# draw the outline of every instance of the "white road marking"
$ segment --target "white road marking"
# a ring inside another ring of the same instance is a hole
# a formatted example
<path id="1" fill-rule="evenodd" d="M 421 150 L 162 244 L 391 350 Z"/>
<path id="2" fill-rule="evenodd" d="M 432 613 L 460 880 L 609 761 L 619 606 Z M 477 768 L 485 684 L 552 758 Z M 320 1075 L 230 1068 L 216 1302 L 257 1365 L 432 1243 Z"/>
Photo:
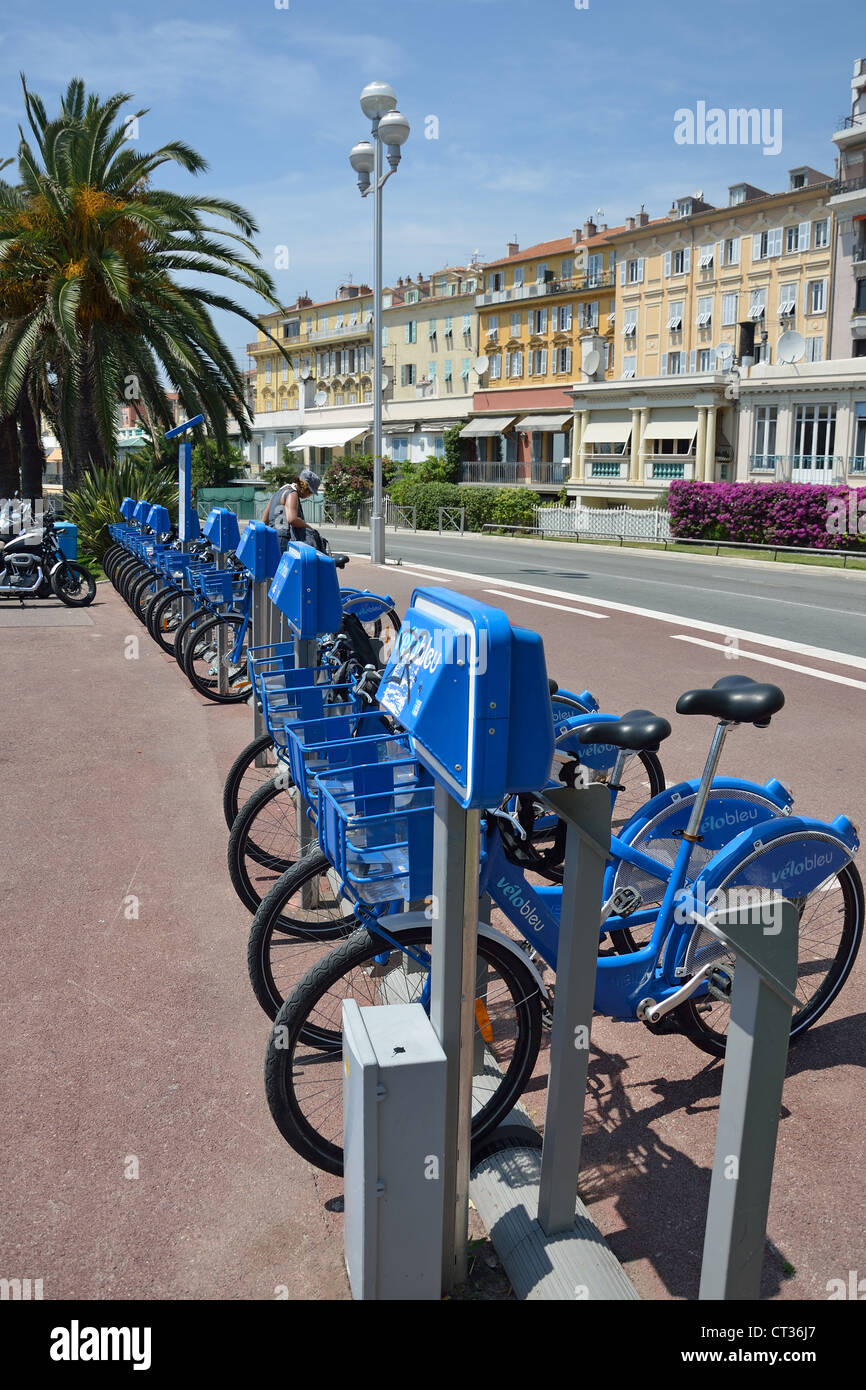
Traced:
<path id="1" fill-rule="evenodd" d="M 737 660 L 753 660 L 760 663 L 769 664 L 799 673 L 810 675 L 834 683 L 866 690 L 866 682 L 833 673 L 821 671 L 799 664 L 786 661 L 759 653 L 738 651 Z M 713 642 L 683 634 L 674 634 L 673 639 L 724 652 L 729 657 L 733 656 L 731 646 Z"/>
<path id="2" fill-rule="evenodd" d="M 406 568 L 402 566 L 398 567 L 395 566 L 394 569 L 401 574 L 405 574 L 424 579 L 429 581 L 429 574 L 422 573 L 418 571 Z M 448 579 L 440 578 L 438 583 L 450 584 L 452 581 Z"/>
<path id="3" fill-rule="evenodd" d="M 484 592 L 508 598 L 512 600 L 562 611 L 595 619 L 605 620 L 607 615 L 601 614 L 556 603 L 520 596 L 508 591 L 488 588 Z"/>
<path id="4" fill-rule="evenodd" d="M 586 594 L 574 594 L 574 601 L 667 623 L 700 631 L 730 636 L 759 645 L 767 645 L 780 650 L 866 670 L 866 658 L 826 649 L 754 632 L 609 600 L 602 600 Z M 416 569 L 435 574 L 444 573 L 485 585 L 496 585 L 556 598 L 571 597 L 559 589 L 537 586 L 492 576 L 428 565 L 424 562 L 412 561 Z M 369 560 L 369 556 L 357 553 L 358 558 Z"/>

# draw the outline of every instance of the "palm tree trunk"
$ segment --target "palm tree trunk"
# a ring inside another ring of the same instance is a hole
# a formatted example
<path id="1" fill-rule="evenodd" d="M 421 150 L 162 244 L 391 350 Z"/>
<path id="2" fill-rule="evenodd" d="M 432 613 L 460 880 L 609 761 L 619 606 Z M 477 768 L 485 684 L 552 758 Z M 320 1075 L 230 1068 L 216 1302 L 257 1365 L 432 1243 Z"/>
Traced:
<path id="1" fill-rule="evenodd" d="M 18 404 L 18 413 L 21 430 L 21 486 L 22 496 L 29 498 L 42 497 L 42 483 L 46 460 L 41 440 L 41 434 L 29 393 L 29 375 L 24 381 Z"/>
<path id="2" fill-rule="evenodd" d="M 18 433 L 14 416 L 9 415 L 0 421 L 0 500 L 10 498 L 18 492 L 20 484 L 19 463 L 19 448 Z"/>
<path id="3" fill-rule="evenodd" d="M 82 365 L 75 411 L 71 466 L 68 471 L 64 459 L 64 491 L 70 491 L 77 487 L 83 476 L 96 468 L 107 468 L 108 462 L 99 434 L 93 406 L 92 369 L 86 359 Z"/>

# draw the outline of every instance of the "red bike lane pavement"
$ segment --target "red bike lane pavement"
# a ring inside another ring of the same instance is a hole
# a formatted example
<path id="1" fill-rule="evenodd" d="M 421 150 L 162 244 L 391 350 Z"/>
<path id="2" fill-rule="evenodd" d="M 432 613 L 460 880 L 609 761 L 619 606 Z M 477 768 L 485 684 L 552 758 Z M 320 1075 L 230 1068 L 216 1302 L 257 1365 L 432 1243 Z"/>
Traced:
<path id="1" fill-rule="evenodd" d="M 4 956 L 4 1212 L 0 1276 L 43 1278 L 45 1298 L 274 1298 L 276 1290 L 294 1300 L 346 1297 L 338 1181 L 309 1168 L 281 1141 L 264 1100 L 262 1066 L 269 1025 L 252 996 L 244 964 L 249 916 L 234 896 L 226 870 L 221 791 L 226 769 L 252 734 L 250 709 L 215 706 L 197 695 L 110 588 L 102 583 L 87 626 L 3 631 L 0 694 L 7 717 L 0 757 L 6 807 L 6 853 L 0 860 Z M 589 686 L 605 709 L 651 708 L 671 718 L 675 731 L 660 751 L 668 783 L 701 770 L 712 721 L 672 716 L 678 694 L 736 670 L 783 685 L 788 704 L 766 732 L 740 728 L 728 740 L 721 771 L 762 781 L 775 774 L 793 788 L 798 810 L 827 817 L 841 810 L 863 826 L 862 736 L 857 732 L 864 690 L 759 663 L 741 642 L 739 659 L 678 639 L 692 629 L 611 612 L 602 620 L 581 616 L 579 598 L 489 593 L 490 583 L 460 577 L 446 586 L 503 606 L 514 622 L 542 631 L 550 673 L 574 691 Z M 641 1025 L 595 1019 L 580 1191 L 642 1296 L 696 1298 L 722 1067 L 679 1036 L 653 1037 Z M 865 966 L 862 957 L 830 1012 L 792 1049 L 784 1095 L 764 1273 L 764 1297 L 824 1299 L 828 1281 L 866 1268 L 862 1187 Z M 352 583 L 393 593 L 401 613 L 421 576 L 352 559 Z M 547 1060 L 546 1042 L 524 1104 L 543 1123 Z M 776 651 L 776 657 L 866 682 L 866 671 Z"/>

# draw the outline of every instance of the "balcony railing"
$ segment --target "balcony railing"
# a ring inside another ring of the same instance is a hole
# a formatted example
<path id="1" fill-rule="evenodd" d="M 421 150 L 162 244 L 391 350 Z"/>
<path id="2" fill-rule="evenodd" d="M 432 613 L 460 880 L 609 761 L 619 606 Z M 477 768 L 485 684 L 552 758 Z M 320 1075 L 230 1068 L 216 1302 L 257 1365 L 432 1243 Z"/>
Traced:
<path id="1" fill-rule="evenodd" d="M 862 190 L 866 187 L 866 176 L 853 179 L 845 180 L 834 180 L 831 185 L 830 189 L 832 197 Z M 866 126 L 864 126 L 864 133 L 866 133 Z"/>
<path id="2" fill-rule="evenodd" d="M 750 471 L 765 473 L 780 481 L 828 484 L 839 482 L 844 478 L 846 461 L 842 456 L 830 455 L 817 456 L 766 454 L 750 456 Z M 858 471 L 854 463 L 848 458 L 848 471 Z"/>
<path id="3" fill-rule="evenodd" d="M 866 455 L 848 456 L 848 472 L 866 472 Z"/>
<path id="4" fill-rule="evenodd" d="M 562 462 L 532 462 L 530 466 L 530 482 L 535 483 L 553 485 L 561 485 L 568 480 L 570 470 L 569 465 Z"/>
<path id="5" fill-rule="evenodd" d="M 782 463 L 784 456 L 772 454 L 752 454 L 750 457 L 750 470 L 754 472 L 771 472 L 775 474 L 777 466 Z"/>
<path id="6" fill-rule="evenodd" d="M 626 475 L 624 471 L 628 465 L 628 461 L 621 458 L 599 457 L 589 457 L 589 464 L 590 478 L 621 478 Z"/>
<path id="7" fill-rule="evenodd" d="M 850 114 L 839 119 L 836 128 L 837 131 L 854 128 L 862 125 L 866 128 L 866 114 Z"/>
<path id="8" fill-rule="evenodd" d="M 507 484 L 514 484 L 521 480 L 518 477 L 518 464 L 514 462 L 479 462 L 470 461 L 461 463 L 459 479 L 460 483 Z"/>
<path id="9" fill-rule="evenodd" d="M 694 456 L 684 456 L 678 459 L 649 460 L 649 469 L 650 477 L 654 480 L 667 480 L 682 479 L 687 476 L 687 465 L 689 465 L 689 476 L 693 470 Z"/>
<path id="10" fill-rule="evenodd" d="M 569 278 L 538 282 L 496 290 L 479 292 L 475 298 L 476 307 L 485 307 L 502 303 L 513 302 L 540 297 L 600 289 L 611 288 L 615 285 L 615 272 L 606 271 L 595 274 L 587 274 Z"/>

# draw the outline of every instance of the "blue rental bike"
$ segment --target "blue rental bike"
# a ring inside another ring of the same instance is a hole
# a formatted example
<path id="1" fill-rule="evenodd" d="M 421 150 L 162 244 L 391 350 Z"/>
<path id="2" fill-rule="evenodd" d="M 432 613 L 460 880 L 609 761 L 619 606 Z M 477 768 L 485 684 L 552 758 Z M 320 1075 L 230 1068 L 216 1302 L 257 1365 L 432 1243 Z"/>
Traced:
<path id="1" fill-rule="evenodd" d="M 612 840 L 602 907 L 595 1008 L 613 1018 L 680 1033 L 712 1055 L 724 1054 L 735 959 L 708 927 L 711 912 L 746 902 L 766 913 L 769 931 L 782 897 L 794 902 L 799 912 L 799 968 L 791 1035 L 794 1040 L 820 1018 L 841 989 L 853 965 L 863 932 L 864 890 L 852 861 L 860 846 L 854 826 L 843 814 L 828 823 L 791 813 L 791 796 L 774 780 L 764 787 L 715 776 L 725 739 L 739 725 L 766 727 L 785 702 L 781 689 L 734 676 L 679 697 L 677 713 L 713 717 L 717 725 L 702 776 L 655 796 Z M 296 892 L 297 924 L 272 935 L 275 955 L 319 956 L 277 1011 L 266 1058 L 266 1093 L 273 1118 L 287 1142 L 309 1161 L 333 1173 L 342 1172 L 342 1003 L 347 997 L 367 1005 L 430 1000 L 431 928 L 423 911 L 389 919 L 392 913 L 431 894 L 432 785 L 423 766 L 409 757 L 384 790 L 382 764 L 368 785 L 362 768 L 347 791 L 344 777 L 319 777 L 318 835 L 331 864 L 318 881 L 349 914 L 327 925 L 309 913 L 304 926 L 302 895 Z M 562 886 L 538 881 L 536 844 L 512 802 L 486 813 L 479 893 L 488 895 L 503 924 L 479 924 L 476 1069 L 473 1084 L 473 1138 L 481 1138 L 495 1127 L 514 1105 L 532 1072 L 541 1042 L 544 1015 L 552 1006 Z M 635 710 L 619 719 L 584 720 L 563 736 L 580 748 L 613 747 L 619 756 L 656 748 L 671 731 L 666 719 Z"/>

